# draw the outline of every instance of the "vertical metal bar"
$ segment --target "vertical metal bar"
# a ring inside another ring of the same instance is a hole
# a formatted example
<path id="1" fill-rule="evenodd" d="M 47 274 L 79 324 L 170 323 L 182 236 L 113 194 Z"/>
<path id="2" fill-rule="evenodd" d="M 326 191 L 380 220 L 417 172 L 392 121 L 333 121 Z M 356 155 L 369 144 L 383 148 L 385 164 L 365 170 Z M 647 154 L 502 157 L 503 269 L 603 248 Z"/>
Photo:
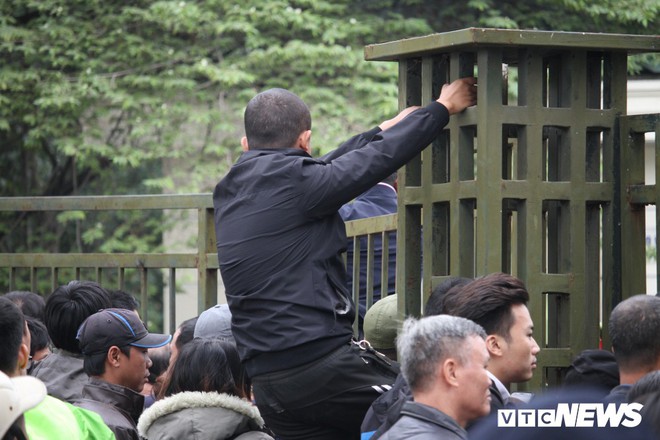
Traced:
<path id="1" fill-rule="evenodd" d="M 385 298 L 389 293 L 389 238 L 390 233 L 387 231 L 383 231 L 381 234 L 382 251 L 381 256 L 381 274 L 380 280 L 381 290 L 380 299 Z"/>
<path id="2" fill-rule="evenodd" d="M 17 269 L 14 267 L 10 267 L 9 270 L 9 287 L 10 291 L 14 291 L 17 290 L 16 285 L 16 275 Z"/>
<path id="3" fill-rule="evenodd" d="M 374 295 L 374 285 L 375 253 L 374 234 L 368 234 L 367 239 L 367 261 L 366 296 L 366 309 L 370 308 L 373 303 Z M 386 288 L 386 284 L 385 286 L 381 286 L 381 291 Z"/>
<path id="4" fill-rule="evenodd" d="M 361 236 L 355 236 L 353 240 L 352 281 L 352 295 L 355 306 L 359 311 L 360 297 L 360 284 L 364 281 L 360 279 L 361 242 Z M 359 333 L 359 313 L 356 313 L 355 319 L 353 325 L 353 331 L 355 336 L 358 337 Z"/>
<path id="5" fill-rule="evenodd" d="M 58 281 L 59 269 L 56 267 L 52 267 L 51 270 L 51 292 L 55 290 L 58 286 Z"/>
<path id="6" fill-rule="evenodd" d="M 123 267 L 119 267 L 118 270 L 118 289 L 120 290 L 124 290 L 125 288 L 125 268 Z"/>
<path id="7" fill-rule="evenodd" d="M 208 254 L 217 252 L 216 245 L 213 209 L 209 208 L 199 208 L 198 213 L 198 313 L 201 313 L 217 303 L 218 277 L 217 270 L 208 267 Z"/>
<path id="8" fill-rule="evenodd" d="M 140 281 L 141 315 L 142 321 L 148 325 L 149 324 L 148 319 L 148 271 L 146 267 L 142 266 L 140 268 Z"/>
<path id="9" fill-rule="evenodd" d="M 30 283 L 32 293 L 37 291 L 38 280 L 37 273 L 37 268 L 31 265 L 30 270 Z"/>
<path id="10" fill-rule="evenodd" d="M 169 285 L 168 294 L 169 316 L 169 333 L 173 335 L 176 330 L 176 268 L 169 268 Z"/>

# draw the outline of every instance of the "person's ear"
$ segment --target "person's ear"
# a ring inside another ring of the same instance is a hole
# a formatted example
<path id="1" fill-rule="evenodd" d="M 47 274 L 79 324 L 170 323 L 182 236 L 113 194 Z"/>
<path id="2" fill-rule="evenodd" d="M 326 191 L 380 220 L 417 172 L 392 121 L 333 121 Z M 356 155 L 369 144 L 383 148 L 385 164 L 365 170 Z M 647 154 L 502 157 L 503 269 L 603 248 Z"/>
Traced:
<path id="1" fill-rule="evenodd" d="M 21 343 L 18 354 L 18 367 L 23 373 L 27 368 L 30 357 L 30 347 L 24 343 Z"/>
<path id="2" fill-rule="evenodd" d="M 107 352 L 106 358 L 106 362 L 111 366 L 116 368 L 120 366 L 121 362 L 121 350 L 116 346 L 112 346 Z"/>
<path id="3" fill-rule="evenodd" d="M 503 356 L 506 342 L 499 336 L 495 334 L 487 335 L 486 342 L 486 346 L 489 353 L 491 357 L 499 357 Z"/>
<path id="4" fill-rule="evenodd" d="M 459 383 L 458 378 L 458 370 L 457 372 L 459 366 L 456 360 L 457 359 L 449 358 L 442 363 L 440 368 L 442 377 L 446 383 L 453 387 L 457 387 Z"/>
<path id="5" fill-rule="evenodd" d="M 244 152 L 248 151 L 249 149 L 248 141 L 246 136 L 243 136 L 241 139 L 241 147 Z"/>
<path id="6" fill-rule="evenodd" d="M 303 150 L 309 154 L 310 156 L 311 154 L 311 136 L 312 132 L 311 130 L 307 130 L 302 132 L 298 138 L 297 143 L 297 147 Z"/>

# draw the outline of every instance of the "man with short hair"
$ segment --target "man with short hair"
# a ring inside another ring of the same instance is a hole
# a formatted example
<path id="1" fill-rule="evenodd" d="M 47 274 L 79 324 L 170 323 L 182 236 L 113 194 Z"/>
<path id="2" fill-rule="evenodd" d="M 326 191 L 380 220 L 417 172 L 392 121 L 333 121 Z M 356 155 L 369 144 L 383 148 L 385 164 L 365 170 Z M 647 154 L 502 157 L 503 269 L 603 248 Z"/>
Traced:
<path id="1" fill-rule="evenodd" d="M 486 369 L 489 357 L 485 342 L 486 334 L 480 326 L 467 319 L 445 315 L 439 315 L 419 319 L 409 318 L 405 323 L 397 341 L 402 374 L 412 390 L 413 400 L 405 403 L 396 422 L 381 438 L 385 440 L 410 439 L 427 440 L 467 440 L 465 428 L 469 422 L 488 414 L 490 409 L 490 380 Z"/>
<path id="2" fill-rule="evenodd" d="M 98 312 L 90 316 L 79 328 L 78 337 L 84 358 L 84 370 L 90 377 L 89 382 L 83 389 L 83 399 L 74 402 L 77 406 L 97 412 L 114 432 L 117 439 L 139 439 L 136 426 L 138 419 L 144 409 L 144 396 L 140 394 L 148 378 L 151 361 L 148 355 L 148 349 L 163 346 L 170 342 L 171 337 L 167 335 L 149 333 L 135 312 L 124 309 L 109 308 Z"/>
<path id="3" fill-rule="evenodd" d="M 342 257 L 347 241 L 344 223 L 338 212 L 341 206 L 376 184 L 415 157 L 439 135 L 453 113 L 457 113 L 476 102 L 475 78 L 463 78 L 443 87 L 439 99 L 423 108 L 410 108 L 369 131 L 354 137 L 332 152 L 318 159 L 311 158 L 311 115 L 308 107 L 298 96 L 284 89 L 271 89 L 252 97 L 245 110 L 245 136 L 241 141 L 244 152 L 214 190 L 215 224 L 219 264 L 232 317 L 232 330 L 241 358 L 252 381 L 256 403 L 270 428 L 282 439 L 358 439 L 361 419 L 381 388 L 393 382 L 396 374 L 389 361 L 363 346 L 352 344 L 355 307 L 346 285 L 346 271 Z"/>
<path id="4" fill-rule="evenodd" d="M 615 358 L 619 368 L 620 385 L 614 388 L 604 400 L 608 403 L 623 403 L 628 402 L 627 395 L 632 385 L 649 372 L 660 370 L 660 297 L 642 294 L 633 296 L 619 303 L 612 311 L 608 325 L 608 329 Z"/>
<path id="5" fill-rule="evenodd" d="M 456 289 L 449 289 L 442 302 L 444 313 L 469 319 L 483 327 L 487 334 L 486 344 L 490 357 L 488 368 L 489 375 L 493 383 L 491 387 L 491 412 L 514 402 L 509 391 L 511 384 L 525 382 L 530 380 L 536 367 L 536 357 L 540 349 L 533 336 L 534 325 L 526 304 L 529 300 L 529 295 L 523 282 L 510 274 L 500 273 L 493 273 L 476 279 Z"/>
<path id="6" fill-rule="evenodd" d="M 42 360 L 33 364 L 29 374 L 40 379 L 46 384 L 49 394 L 65 401 L 72 402 L 82 397 L 82 389 L 88 378 L 83 369 L 83 361 L 76 335 L 79 327 L 86 318 L 101 309 L 111 307 L 108 291 L 96 282 L 75 280 L 57 288 L 46 300 L 45 315 L 45 324 L 55 350 Z"/>

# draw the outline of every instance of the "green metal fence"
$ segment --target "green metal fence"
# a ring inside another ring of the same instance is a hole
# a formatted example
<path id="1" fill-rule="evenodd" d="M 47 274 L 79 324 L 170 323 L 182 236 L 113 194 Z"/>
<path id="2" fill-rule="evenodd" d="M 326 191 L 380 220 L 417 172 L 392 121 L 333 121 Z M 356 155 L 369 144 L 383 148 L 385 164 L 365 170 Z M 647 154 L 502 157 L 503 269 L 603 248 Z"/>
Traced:
<path id="1" fill-rule="evenodd" d="M 115 253 L 109 254 L 87 253 L 6 253 L 0 254 L 0 267 L 8 270 L 8 290 L 22 289 L 36 291 L 37 281 L 46 277 L 50 279 L 51 290 L 71 280 L 62 278 L 61 273 L 66 269 L 73 269 L 74 279 L 80 279 L 83 271 L 91 269 L 95 272 L 94 280 L 104 284 L 104 276 L 113 271 L 118 284 L 112 288 L 124 289 L 127 272 L 138 271 L 140 283 L 141 315 L 144 321 L 148 322 L 148 276 L 151 271 L 165 272 L 167 278 L 170 331 L 175 323 L 177 276 L 177 269 L 196 269 L 198 284 L 198 310 L 203 310 L 215 304 L 218 286 L 218 267 L 213 220 L 212 198 L 210 194 L 182 195 L 102 196 L 60 197 L 32 197 L 0 198 L 0 211 L 26 212 L 45 211 L 80 211 L 171 210 L 193 210 L 197 212 L 197 250 L 189 253 Z M 18 270 L 29 270 L 30 286 L 18 285 Z"/>
<path id="2" fill-rule="evenodd" d="M 169 331 L 174 332 L 176 322 L 177 272 L 183 269 L 195 269 L 197 273 L 197 311 L 200 312 L 215 304 L 219 286 L 219 275 L 214 226 L 212 197 L 211 193 L 205 194 L 122 196 L 46 197 L 0 197 L 0 211 L 22 212 L 53 211 L 66 211 L 185 210 L 192 210 L 197 213 L 196 250 L 185 253 L 113 253 L 109 254 L 91 253 L 0 253 L 0 269 L 6 269 L 8 279 L 2 282 L 9 290 L 26 290 L 37 291 L 38 280 L 49 279 L 51 290 L 71 280 L 63 277 L 64 269 L 71 269 L 75 279 L 80 279 L 83 271 L 92 269 L 94 280 L 107 285 L 104 277 L 112 273 L 117 281 L 113 288 L 124 289 L 127 272 L 138 271 L 140 283 L 141 315 L 144 321 L 148 322 L 148 301 L 149 272 L 163 274 L 166 280 L 165 302 L 169 311 Z M 397 215 L 392 215 L 347 222 L 347 233 L 350 237 L 367 236 L 369 267 L 373 267 L 374 254 L 373 249 L 374 237 L 380 234 L 387 246 L 388 232 L 396 229 Z M 373 275 L 370 269 L 367 281 L 367 299 L 369 307 L 373 302 Z M 360 240 L 354 240 L 354 267 L 360 268 Z M 19 271 L 29 271 L 29 284 L 20 285 Z M 383 277 L 387 281 L 387 251 L 383 256 Z M 357 304 L 359 283 L 355 283 L 353 294 Z"/>

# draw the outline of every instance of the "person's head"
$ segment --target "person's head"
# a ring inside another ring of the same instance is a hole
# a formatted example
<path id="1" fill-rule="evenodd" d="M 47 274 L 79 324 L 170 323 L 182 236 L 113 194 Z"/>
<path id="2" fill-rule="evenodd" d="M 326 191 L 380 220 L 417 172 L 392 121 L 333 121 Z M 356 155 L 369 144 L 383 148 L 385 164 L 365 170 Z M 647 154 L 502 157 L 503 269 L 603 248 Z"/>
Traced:
<path id="1" fill-rule="evenodd" d="M 533 336 L 533 323 L 526 305 L 529 300 L 529 294 L 521 280 L 508 274 L 494 273 L 476 279 L 462 286 L 456 286 L 447 292 L 443 301 L 444 313 L 469 319 L 483 327 L 488 335 L 486 342 L 491 358 L 489 366 L 490 372 L 507 387 L 513 382 L 524 382 L 530 380 L 536 367 L 536 355 L 540 350 Z"/>
<path id="2" fill-rule="evenodd" d="M 451 289 L 455 287 L 458 288 L 472 281 L 472 278 L 456 277 L 450 277 L 442 282 L 432 289 L 432 292 L 428 299 L 424 308 L 424 316 L 432 316 L 442 314 L 444 313 L 442 304 L 446 293 Z"/>
<path id="3" fill-rule="evenodd" d="M 111 303 L 111 308 L 118 308 L 130 310 L 138 313 L 139 304 L 135 297 L 128 293 L 122 290 L 110 290 L 109 295 Z"/>
<path id="4" fill-rule="evenodd" d="M 39 380 L 30 376 L 24 376 L 10 377 L 6 374 L 0 371 L 0 437 L 4 440 L 26 439 L 27 437 L 22 416 L 24 412 L 38 405 L 46 397 L 46 386 Z"/>
<path id="5" fill-rule="evenodd" d="M 19 306 L 25 317 L 32 317 L 42 321 L 44 320 L 45 305 L 45 301 L 42 296 L 41 296 L 36 293 L 28 291 L 13 291 L 3 295 Z"/>
<path id="6" fill-rule="evenodd" d="M 45 324 L 37 319 L 26 315 L 26 320 L 31 339 L 30 351 L 32 360 L 34 362 L 38 361 L 50 354 L 50 339 Z"/>
<path id="7" fill-rule="evenodd" d="M 660 310 L 660 297 L 645 295 L 637 295 L 620 302 L 613 310 L 609 319 L 608 329 L 612 345 L 623 383 L 632 383 L 638 378 L 650 371 L 660 369 Z"/>
<path id="8" fill-rule="evenodd" d="M 616 361 L 612 352 L 604 350 L 592 349 L 588 349 L 581 352 L 572 362 L 568 368 L 562 382 L 563 388 L 576 387 L 588 387 L 600 390 L 604 398 L 615 387 L 619 384 L 619 373 Z"/>
<path id="9" fill-rule="evenodd" d="M 201 313 L 196 322 L 194 328 L 194 337 L 207 338 L 220 338 L 231 341 L 235 341 L 231 329 L 231 322 L 232 314 L 227 304 L 218 304 L 208 309 Z"/>
<path id="10" fill-rule="evenodd" d="M 167 397 L 185 391 L 213 392 L 222 393 L 244 397 L 242 390 L 238 389 L 233 378 L 228 357 L 222 342 L 217 339 L 207 339 L 197 338 L 184 346 L 174 362 L 170 367 L 163 388 L 163 396 Z"/>
<path id="11" fill-rule="evenodd" d="M 393 294 L 381 299 L 374 303 L 372 307 L 367 310 L 364 319 L 364 337 L 371 345 L 376 350 L 395 360 L 397 359 L 396 346 L 396 339 L 399 325 L 397 307 L 397 295 Z"/>
<path id="12" fill-rule="evenodd" d="M 446 315 L 439 315 L 418 319 L 410 318 L 405 321 L 397 342 L 401 372 L 409 385 L 415 401 L 434 407 L 455 419 L 464 428 L 468 422 L 488 414 L 490 410 L 490 396 L 489 387 L 491 382 L 486 369 L 489 357 L 485 344 L 486 333 L 480 326 L 467 319 Z"/>
<path id="13" fill-rule="evenodd" d="M 17 376 L 21 370 L 26 368 L 29 358 L 29 348 L 30 346 L 29 337 L 26 337 L 27 328 L 24 317 L 19 307 L 12 301 L 4 297 L 0 297 L 0 371 L 10 376 Z"/>
<path id="14" fill-rule="evenodd" d="M 92 314 L 102 309 L 110 308 L 111 304 L 107 290 L 95 282 L 75 280 L 57 288 L 46 300 L 45 317 L 45 323 L 52 342 L 55 347 L 74 353 L 81 353 L 76 337 L 78 329 L 84 320 Z"/>
<path id="15" fill-rule="evenodd" d="M 194 333 L 198 317 L 193 317 L 182 322 L 176 330 L 170 343 L 170 364 L 172 364 L 175 360 L 182 348 L 194 338 Z"/>
<path id="16" fill-rule="evenodd" d="M 311 115 L 308 107 L 299 97 L 287 90 L 279 88 L 273 88 L 260 93 L 251 99 L 247 105 L 244 116 L 245 131 L 246 135 L 241 141 L 243 149 L 264 149 L 301 148 L 309 152 L 310 148 L 311 126 Z"/>
<path id="17" fill-rule="evenodd" d="M 148 355 L 148 349 L 160 347 L 169 343 L 171 337 L 168 335 L 149 333 L 135 312 L 124 309 L 117 309 L 111 308 L 97 312 L 86 319 L 80 327 L 78 334 L 78 338 L 84 358 L 83 368 L 86 374 L 93 377 L 97 377 L 107 382 L 129 388 L 139 393 L 148 380 L 149 372 L 152 363 Z"/>

